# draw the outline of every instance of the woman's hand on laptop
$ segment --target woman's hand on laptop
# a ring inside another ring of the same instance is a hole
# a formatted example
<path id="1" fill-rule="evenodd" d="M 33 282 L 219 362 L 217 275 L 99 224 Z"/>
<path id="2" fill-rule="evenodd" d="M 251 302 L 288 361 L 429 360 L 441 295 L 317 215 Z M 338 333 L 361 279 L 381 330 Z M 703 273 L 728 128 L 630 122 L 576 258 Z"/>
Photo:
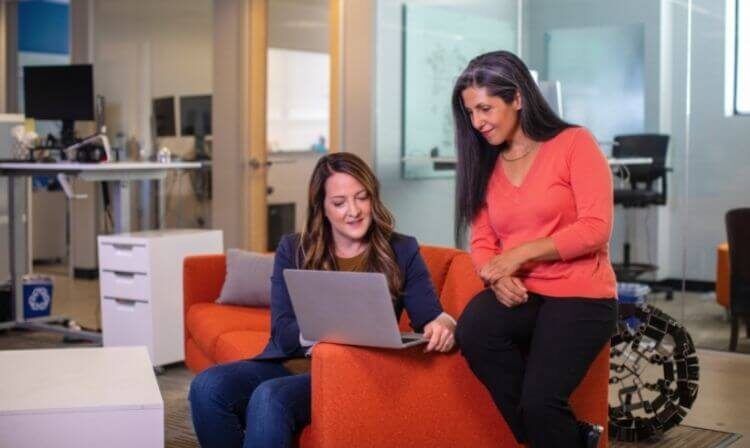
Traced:
<path id="1" fill-rule="evenodd" d="M 424 337 L 429 341 L 424 351 L 427 352 L 432 351 L 447 352 L 451 350 L 455 344 L 454 335 L 456 324 L 455 320 L 449 314 L 443 313 L 432 321 L 425 325 L 424 330 Z"/>

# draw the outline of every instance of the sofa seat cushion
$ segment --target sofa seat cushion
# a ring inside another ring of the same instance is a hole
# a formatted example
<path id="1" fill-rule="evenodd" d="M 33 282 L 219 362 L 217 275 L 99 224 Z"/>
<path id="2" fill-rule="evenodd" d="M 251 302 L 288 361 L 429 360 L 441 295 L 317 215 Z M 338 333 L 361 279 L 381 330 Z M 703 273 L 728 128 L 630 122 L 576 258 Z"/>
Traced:
<path id="1" fill-rule="evenodd" d="M 185 364 L 192 372 L 197 374 L 217 363 L 199 347 L 194 339 L 188 338 L 185 342 Z"/>
<path id="2" fill-rule="evenodd" d="M 204 352 L 210 356 L 214 353 L 217 340 L 222 334 L 235 331 L 248 330 L 260 331 L 270 335 L 270 310 L 266 308 L 257 308 L 227 305 L 221 305 L 213 303 L 197 303 L 190 307 L 185 318 L 185 324 L 188 332 Z"/>
<path id="3" fill-rule="evenodd" d="M 267 344 L 269 339 L 269 331 L 242 330 L 240 331 L 234 331 L 222 334 L 218 339 L 213 354 L 214 359 L 219 363 L 225 363 L 250 358 L 259 354 Z"/>

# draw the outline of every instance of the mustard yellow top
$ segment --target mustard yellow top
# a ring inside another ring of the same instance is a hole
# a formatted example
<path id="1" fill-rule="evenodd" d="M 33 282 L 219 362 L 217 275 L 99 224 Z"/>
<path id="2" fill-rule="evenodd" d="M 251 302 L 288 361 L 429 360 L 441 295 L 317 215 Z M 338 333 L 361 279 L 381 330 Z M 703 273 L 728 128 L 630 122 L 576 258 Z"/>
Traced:
<path id="1" fill-rule="evenodd" d="M 336 257 L 336 264 L 339 271 L 356 272 L 360 272 L 364 271 L 366 258 L 365 257 L 366 251 L 354 257 L 346 258 Z"/>

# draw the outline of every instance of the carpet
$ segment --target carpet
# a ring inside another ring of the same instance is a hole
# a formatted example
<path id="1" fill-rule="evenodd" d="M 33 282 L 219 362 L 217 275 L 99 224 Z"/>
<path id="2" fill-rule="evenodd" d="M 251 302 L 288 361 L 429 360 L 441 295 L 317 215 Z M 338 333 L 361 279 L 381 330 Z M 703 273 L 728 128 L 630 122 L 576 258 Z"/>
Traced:
<path id="1" fill-rule="evenodd" d="M 165 404 L 165 448 L 196 448 L 198 445 L 192 425 L 187 397 L 187 393 L 190 382 L 194 376 L 182 363 L 165 367 L 163 372 L 156 377 Z M 738 434 L 682 425 L 674 428 L 665 434 L 661 439 L 649 442 L 631 443 L 610 441 L 610 448 L 656 447 L 663 448 L 721 448 L 729 446 L 742 436 Z M 96 346 L 90 342 L 79 342 L 75 343 L 65 342 L 60 334 L 18 330 L 0 331 L 0 350 L 79 347 Z"/>

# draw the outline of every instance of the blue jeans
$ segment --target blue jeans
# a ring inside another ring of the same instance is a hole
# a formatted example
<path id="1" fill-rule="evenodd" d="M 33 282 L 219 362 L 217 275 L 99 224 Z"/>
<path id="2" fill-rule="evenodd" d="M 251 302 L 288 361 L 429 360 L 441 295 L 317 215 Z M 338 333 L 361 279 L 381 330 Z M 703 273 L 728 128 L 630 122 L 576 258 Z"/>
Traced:
<path id="1" fill-rule="evenodd" d="M 270 447 L 277 448 L 294 446 L 296 435 L 310 422 L 311 406 L 311 385 L 309 373 L 293 375 L 280 362 L 244 360 L 227 364 L 214 366 L 197 375 L 191 383 L 189 395 L 194 426 L 201 448 L 225 448 L 238 447 L 251 448 Z"/>

